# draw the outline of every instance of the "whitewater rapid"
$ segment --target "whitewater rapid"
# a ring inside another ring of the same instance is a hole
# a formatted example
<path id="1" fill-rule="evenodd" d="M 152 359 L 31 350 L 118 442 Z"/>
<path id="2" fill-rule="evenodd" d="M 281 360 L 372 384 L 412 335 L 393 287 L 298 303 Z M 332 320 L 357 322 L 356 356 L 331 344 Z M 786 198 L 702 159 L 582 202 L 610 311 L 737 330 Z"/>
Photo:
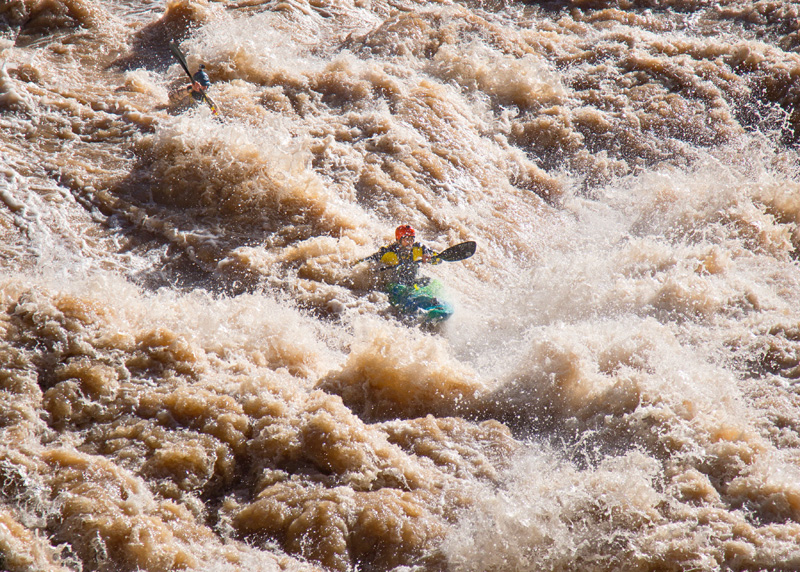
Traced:
<path id="1" fill-rule="evenodd" d="M 555 571 L 800 570 L 800 175 L 798 168 L 800 12 L 794 2 L 564 2 L 360 0 L 213 1 L 199 0 L 17 0 L 0 4 L 0 569 L 14 571 L 120 570 Z M 476 256 L 423 269 L 442 282 L 456 313 L 434 334 L 396 320 L 371 265 L 355 263 L 391 241 L 398 224 L 412 224 L 420 241 L 439 251 L 469 239 L 478 243 Z M 186 95 L 187 78 L 168 48 L 177 41 L 193 69 L 204 63 L 221 118 Z"/>

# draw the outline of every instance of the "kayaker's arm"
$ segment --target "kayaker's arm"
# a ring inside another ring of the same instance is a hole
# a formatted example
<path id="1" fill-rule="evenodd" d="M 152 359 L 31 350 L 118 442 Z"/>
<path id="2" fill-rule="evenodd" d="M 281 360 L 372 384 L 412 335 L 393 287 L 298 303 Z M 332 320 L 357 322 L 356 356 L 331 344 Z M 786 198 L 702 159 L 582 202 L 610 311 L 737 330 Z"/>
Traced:
<path id="1" fill-rule="evenodd" d="M 368 256 L 360 259 L 353 263 L 353 267 L 364 262 L 373 261 L 378 261 L 390 250 L 383 246 L 379 251 Z"/>
<path id="2" fill-rule="evenodd" d="M 427 249 L 427 253 L 428 255 L 427 260 L 423 260 L 432 265 L 436 265 L 441 263 L 443 261 L 439 257 L 439 253 L 433 250 Z"/>
<path id="3" fill-rule="evenodd" d="M 414 261 L 418 263 L 438 264 L 442 261 L 438 257 L 439 253 L 433 250 L 428 247 L 423 245 L 419 245 L 421 252 L 420 258 Z"/>

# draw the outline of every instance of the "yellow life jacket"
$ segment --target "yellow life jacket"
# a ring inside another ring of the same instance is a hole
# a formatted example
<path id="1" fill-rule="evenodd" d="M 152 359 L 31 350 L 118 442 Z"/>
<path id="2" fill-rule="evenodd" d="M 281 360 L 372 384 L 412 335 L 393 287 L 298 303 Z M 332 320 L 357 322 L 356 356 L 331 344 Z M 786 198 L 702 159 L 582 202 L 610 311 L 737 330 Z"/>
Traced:
<path id="1" fill-rule="evenodd" d="M 402 257 L 399 250 L 391 249 L 388 250 L 381 256 L 380 261 L 388 266 L 396 266 L 401 263 L 410 263 L 422 260 L 424 252 L 422 247 L 417 244 L 413 245 L 409 256 L 407 252 L 401 253 L 405 256 Z"/>

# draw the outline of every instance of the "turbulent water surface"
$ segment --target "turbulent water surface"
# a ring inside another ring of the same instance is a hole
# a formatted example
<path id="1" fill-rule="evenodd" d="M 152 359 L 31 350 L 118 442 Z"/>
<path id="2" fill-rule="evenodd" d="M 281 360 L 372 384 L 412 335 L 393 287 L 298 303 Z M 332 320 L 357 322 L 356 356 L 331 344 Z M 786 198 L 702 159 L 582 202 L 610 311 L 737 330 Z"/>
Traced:
<path id="1" fill-rule="evenodd" d="M 800 570 L 800 196 L 800 7 L 790 0 L 564 0 L 551 2 L 370 0 L 1 0 L 0 16 L 0 569 L 60 571 L 545 571 Z M 456 314 L 437 332 L 398 322 L 376 282 L 376 268 L 355 262 L 393 239 L 397 224 L 412 224 L 422 242 L 438 251 L 468 239 L 478 243 L 476 256 L 423 269 L 443 283 Z M 221 118 L 185 93 L 188 79 L 168 49 L 174 39 L 194 69 L 205 63 Z"/>

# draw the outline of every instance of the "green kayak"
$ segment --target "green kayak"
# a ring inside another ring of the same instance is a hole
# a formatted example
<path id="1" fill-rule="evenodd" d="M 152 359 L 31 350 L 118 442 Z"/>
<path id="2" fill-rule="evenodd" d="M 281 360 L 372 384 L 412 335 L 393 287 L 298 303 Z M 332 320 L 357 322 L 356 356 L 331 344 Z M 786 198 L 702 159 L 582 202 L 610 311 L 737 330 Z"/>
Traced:
<path id="1" fill-rule="evenodd" d="M 453 313 L 453 306 L 441 298 L 443 291 L 443 286 L 438 280 L 432 279 L 422 283 L 417 283 L 410 285 L 398 283 L 390 283 L 386 285 L 386 291 L 389 296 L 389 302 L 404 321 L 415 321 L 421 324 L 434 325 L 446 321 Z"/>

